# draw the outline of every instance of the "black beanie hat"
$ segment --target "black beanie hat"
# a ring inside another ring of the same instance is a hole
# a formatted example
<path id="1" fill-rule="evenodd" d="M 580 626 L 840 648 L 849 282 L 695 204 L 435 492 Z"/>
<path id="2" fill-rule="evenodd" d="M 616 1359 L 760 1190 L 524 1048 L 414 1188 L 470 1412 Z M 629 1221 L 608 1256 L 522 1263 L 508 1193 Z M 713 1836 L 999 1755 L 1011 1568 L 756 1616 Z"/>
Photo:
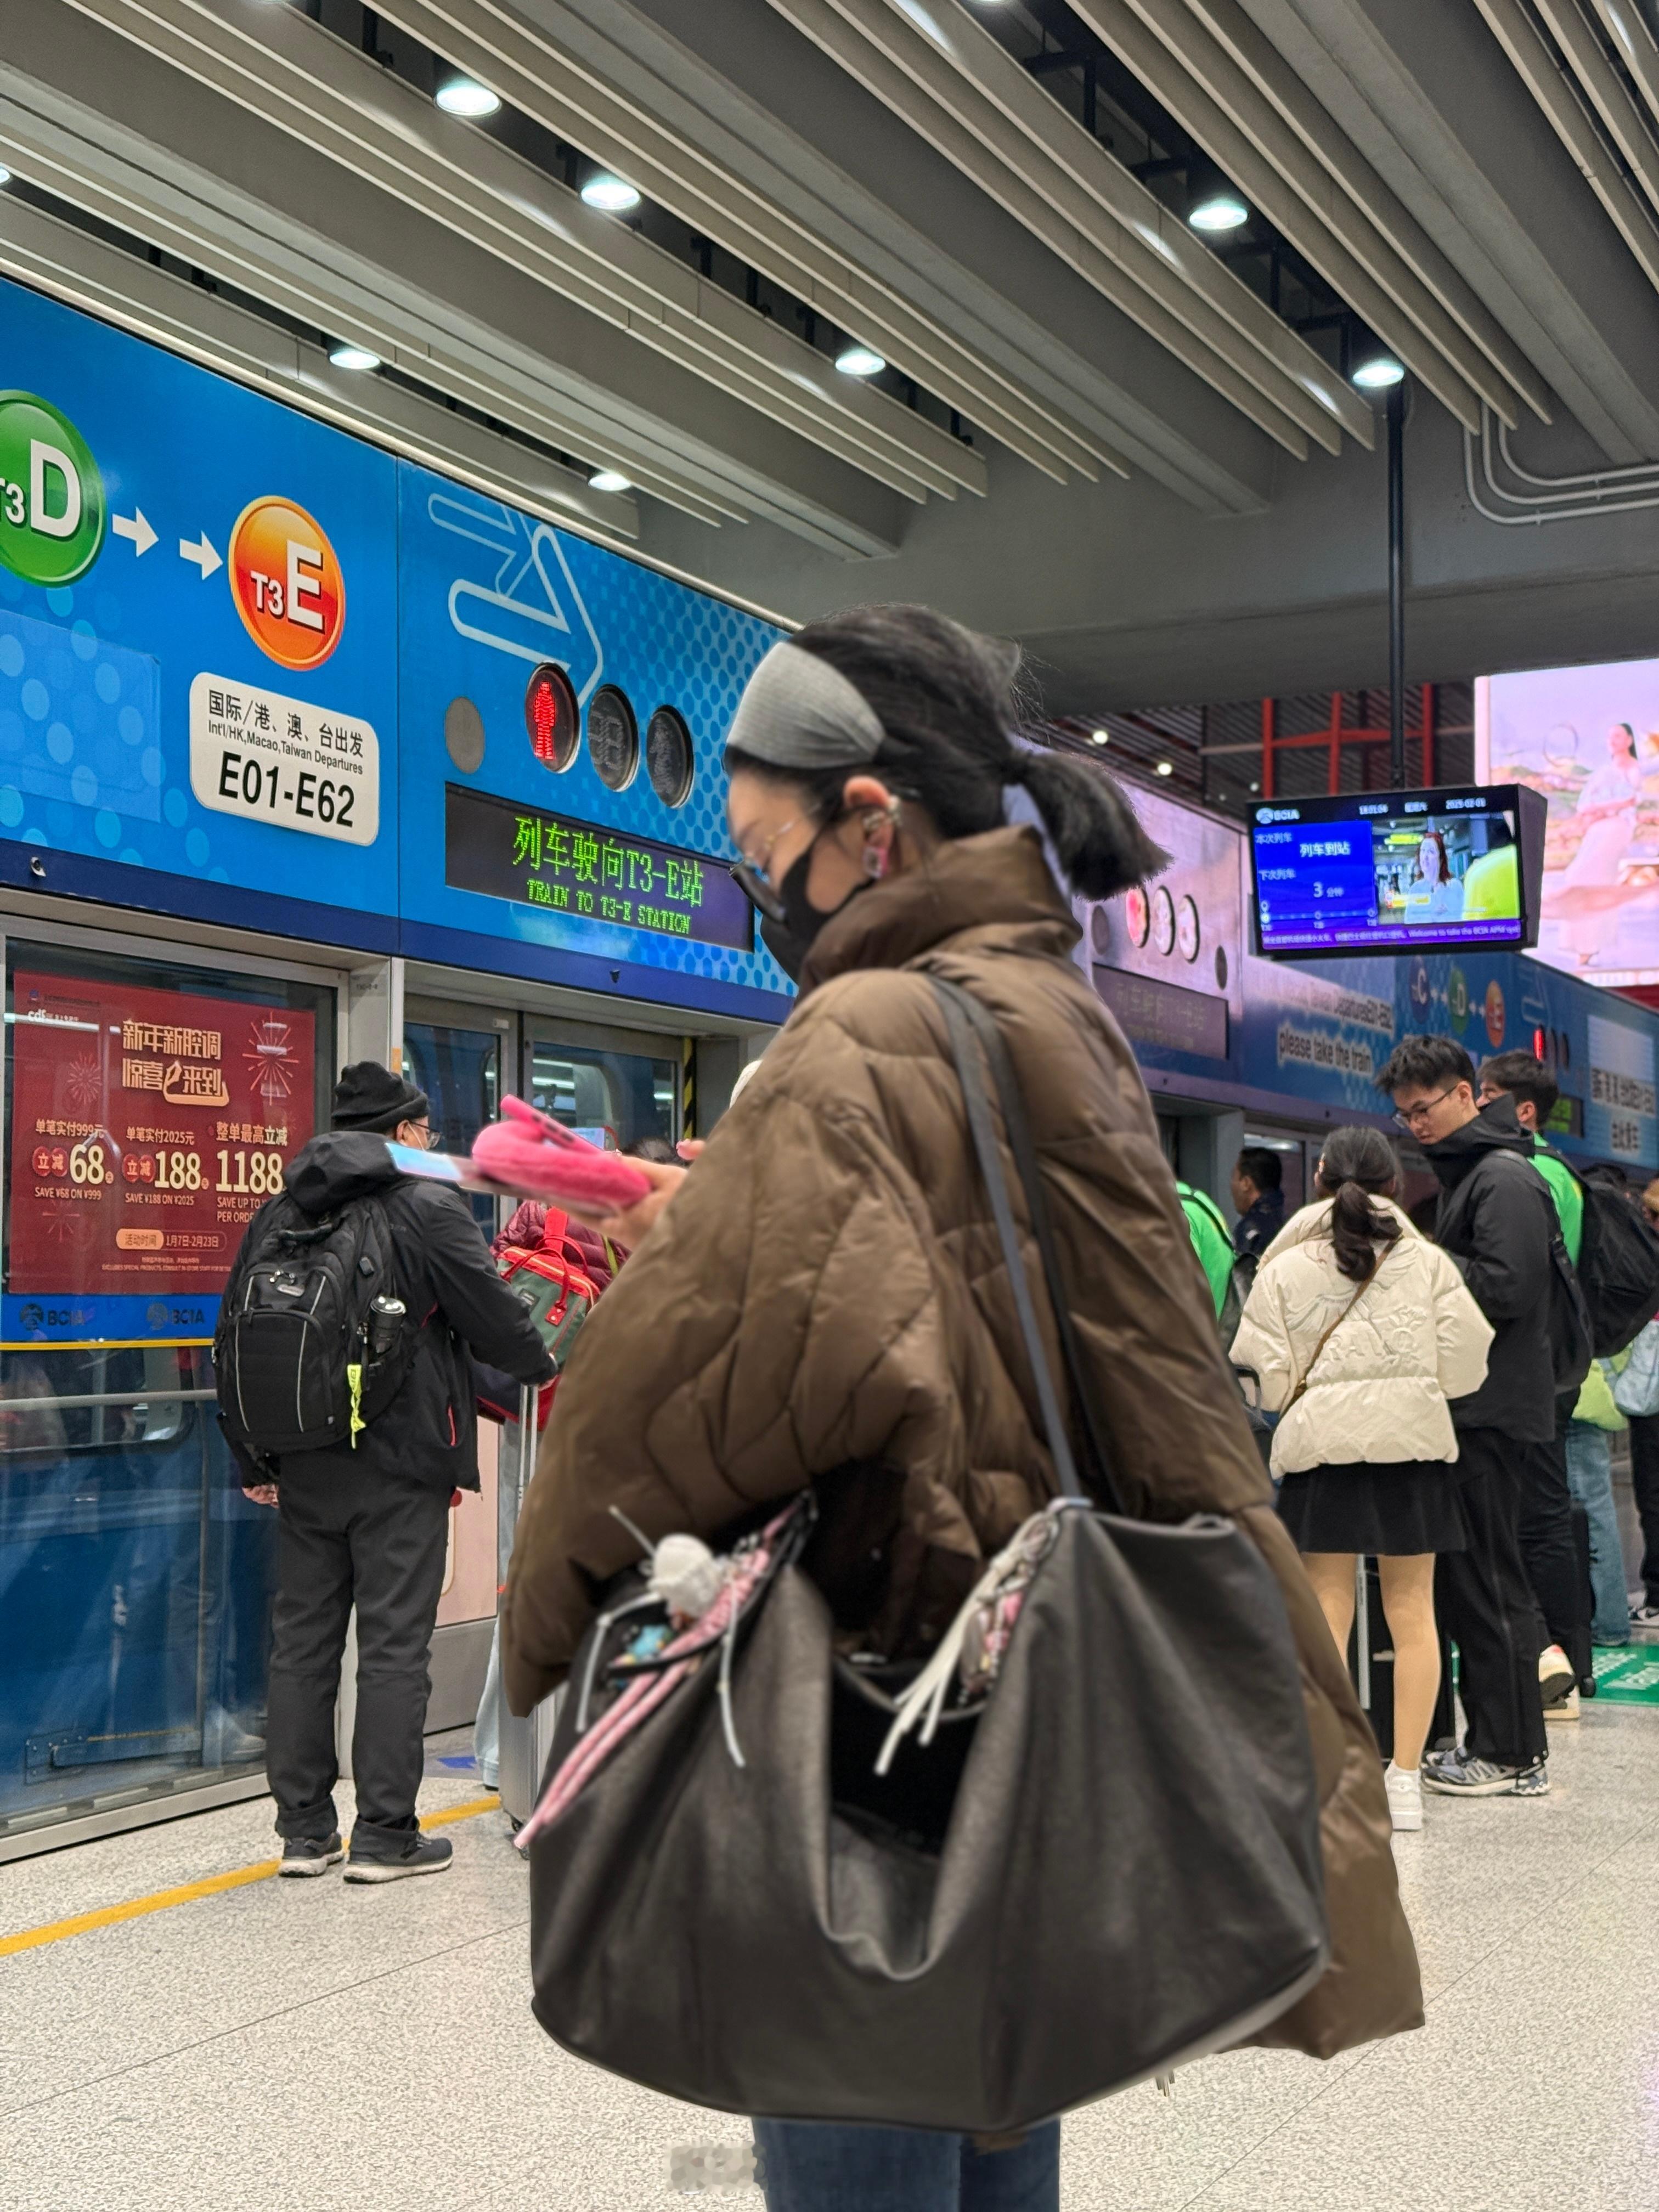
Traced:
<path id="1" fill-rule="evenodd" d="M 390 1133 L 404 1121 L 425 1119 L 429 1110 L 427 1094 L 379 1062 L 365 1060 L 348 1066 L 340 1075 L 333 1094 L 331 1121 L 334 1129 Z"/>

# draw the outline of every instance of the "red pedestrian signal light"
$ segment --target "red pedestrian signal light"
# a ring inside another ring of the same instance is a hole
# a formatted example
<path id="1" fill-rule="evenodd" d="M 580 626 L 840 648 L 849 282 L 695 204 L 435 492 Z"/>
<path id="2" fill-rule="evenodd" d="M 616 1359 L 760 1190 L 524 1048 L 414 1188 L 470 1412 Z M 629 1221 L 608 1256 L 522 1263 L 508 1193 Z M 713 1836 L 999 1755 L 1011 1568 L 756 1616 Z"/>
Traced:
<path id="1" fill-rule="evenodd" d="M 525 696 L 525 720 L 531 748 L 538 763 L 556 773 L 568 769 L 574 757 L 580 737 L 580 715 L 575 695 L 566 672 L 556 663 L 544 663 L 536 668 L 530 678 Z"/>

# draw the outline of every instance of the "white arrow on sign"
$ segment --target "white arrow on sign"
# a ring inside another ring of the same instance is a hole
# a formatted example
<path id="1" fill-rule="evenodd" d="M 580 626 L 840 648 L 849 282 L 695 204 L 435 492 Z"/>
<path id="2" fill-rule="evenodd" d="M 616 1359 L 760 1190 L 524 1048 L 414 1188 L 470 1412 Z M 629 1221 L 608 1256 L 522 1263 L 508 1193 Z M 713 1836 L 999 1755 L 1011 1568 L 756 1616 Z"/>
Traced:
<path id="1" fill-rule="evenodd" d="M 179 557 L 198 567 L 201 577 L 204 580 L 222 565 L 222 560 L 204 531 L 198 542 L 180 539 L 179 547 Z"/>
<path id="2" fill-rule="evenodd" d="M 157 541 L 157 534 L 144 516 L 141 508 L 136 507 L 132 517 L 112 515 L 111 520 L 111 529 L 114 534 L 131 540 L 134 546 L 136 557 L 142 557 Z"/>

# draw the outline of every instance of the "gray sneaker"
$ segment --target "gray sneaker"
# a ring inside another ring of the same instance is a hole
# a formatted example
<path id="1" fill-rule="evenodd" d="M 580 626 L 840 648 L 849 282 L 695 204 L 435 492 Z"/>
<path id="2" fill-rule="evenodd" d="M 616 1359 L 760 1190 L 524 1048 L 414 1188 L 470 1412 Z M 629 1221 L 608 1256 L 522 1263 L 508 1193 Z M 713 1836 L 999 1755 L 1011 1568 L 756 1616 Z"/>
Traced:
<path id="1" fill-rule="evenodd" d="M 417 1832 L 398 1852 L 354 1844 L 343 1880 L 349 1883 L 381 1883 L 447 1869 L 453 1860 L 453 1844 L 448 1838 L 430 1837 Z"/>
<path id="2" fill-rule="evenodd" d="M 341 1837 L 337 1832 L 326 1838 L 294 1838 L 286 1839 L 277 1874 L 284 1877 L 319 1877 L 331 1866 L 340 1862 L 345 1856 Z"/>
<path id="3" fill-rule="evenodd" d="M 1525 1769 L 1475 1758 L 1462 1745 L 1444 1752 L 1431 1753 L 1425 1757 L 1421 1769 L 1422 1787 L 1441 1794 L 1476 1797 L 1505 1794 L 1539 1797 L 1550 1794 L 1546 1761 Z"/>

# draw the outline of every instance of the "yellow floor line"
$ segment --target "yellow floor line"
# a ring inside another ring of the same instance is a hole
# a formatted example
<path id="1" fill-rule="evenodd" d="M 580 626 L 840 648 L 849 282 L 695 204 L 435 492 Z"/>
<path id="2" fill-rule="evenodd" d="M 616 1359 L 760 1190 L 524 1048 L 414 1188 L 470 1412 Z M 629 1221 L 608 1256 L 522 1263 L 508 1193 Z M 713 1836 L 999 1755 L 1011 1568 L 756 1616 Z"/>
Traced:
<path id="1" fill-rule="evenodd" d="M 0 1958 L 25 1951 L 271 1878 L 278 1872 L 280 1860 L 272 1859 L 133 1899 L 0 1938 Z M 421 1815 L 423 1831 L 483 1814 L 500 1807 L 498 1793 Z"/>

